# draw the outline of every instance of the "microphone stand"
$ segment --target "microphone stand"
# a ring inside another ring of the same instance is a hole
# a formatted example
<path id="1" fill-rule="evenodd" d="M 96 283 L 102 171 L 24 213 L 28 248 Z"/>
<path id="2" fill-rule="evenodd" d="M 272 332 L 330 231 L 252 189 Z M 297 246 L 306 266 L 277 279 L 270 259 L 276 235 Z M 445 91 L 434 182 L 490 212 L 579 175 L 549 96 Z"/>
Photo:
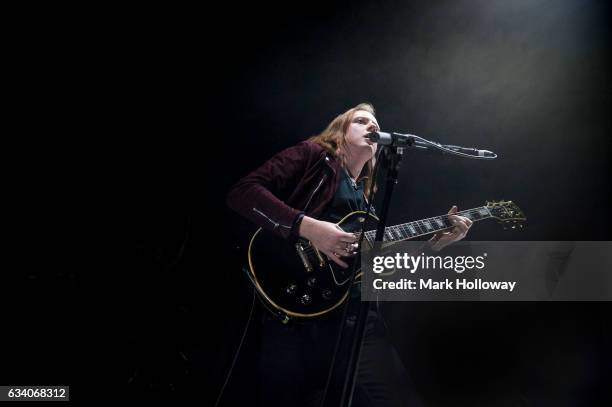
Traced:
<path id="1" fill-rule="evenodd" d="M 354 391 L 362 345 L 365 335 L 367 318 L 371 307 L 371 302 L 362 300 L 359 305 L 356 316 L 350 314 L 350 295 L 344 310 L 341 329 L 339 333 L 327 383 L 320 407 L 350 407 Z M 495 159 L 498 155 L 487 150 L 480 150 L 436 143 L 414 135 L 395 133 L 374 132 L 370 134 L 370 140 L 377 142 L 379 147 L 383 149 L 378 165 L 382 165 L 386 170 L 386 182 L 378 225 L 376 232 L 375 241 L 382 243 L 387 220 L 387 216 L 393 191 L 398 179 L 399 168 L 404 148 L 431 151 L 474 159 Z M 355 273 L 354 271 L 348 286 L 352 289 Z M 348 335 L 354 330 L 352 338 Z M 349 336 L 347 340 L 343 338 Z"/>
<path id="2" fill-rule="evenodd" d="M 336 351 L 330 372 L 329 379 L 323 397 L 321 407 L 350 407 L 354 391 L 363 341 L 365 336 L 368 315 L 371 307 L 371 301 L 361 300 L 355 320 L 354 333 L 348 344 L 342 340 L 346 329 L 341 329 L 336 347 Z M 397 183 L 399 169 L 404 147 L 412 147 L 414 143 L 414 138 L 410 138 L 400 147 L 393 145 L 379 146 L 386 150 L 382 151 L 380 164 L 386 169 L 386 182 L 376 234 L 375 241 L 382 241 L 386 224 L 388 212 L 394 188 Z M 345 366 L 340 366 L 341 362 L 345 362 Z"/>

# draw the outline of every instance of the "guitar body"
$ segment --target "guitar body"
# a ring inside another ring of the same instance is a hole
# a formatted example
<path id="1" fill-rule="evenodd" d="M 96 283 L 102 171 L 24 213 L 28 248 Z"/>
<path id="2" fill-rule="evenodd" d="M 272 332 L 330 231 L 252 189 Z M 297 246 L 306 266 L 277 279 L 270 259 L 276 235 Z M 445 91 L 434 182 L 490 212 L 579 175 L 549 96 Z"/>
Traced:
<path id="1" fill-rule="evenodd" d="M 278 237 L 260 227 L 250 241 L 248 252 L 249 276 L 265 304 L 275 313 L 287 320 L 291 317 L 304 318 L 316 317 L 332 310 L 342 304 L 349 294 L 349 285 L 354 262 L 360 262 L 360 256 L 342 258 L 350 265 L 345 270 L 329 260 L 305 239 L 300 239 L 293 243 Z M 449 214 L 439 216 L 387 227 L 383 235 L 383 245 L 414 238 L 453 228 L 454 224 L 449 219 Z M 504 225 L 511 224 L 511 228 L 523 226 L 518 223 L 527 220 L 519 207 L 511 201 L 487 202 L 486 206 L 466 210 L 456 213 L 475 222 L 484 219 L 495 219 Z M 362 211 L 356 211 L 345 216 L 337 225 L 341 230 L 359 236 L 365 225 L 366 234 L 362 242 L 361 250 L 366 250 L 374 240 L 377 218 Z M 358 263 L 354 273 L 361 269 Z"/>
<path id="2" fill-rule="evenodd" d="M 354 262 L 360 262 L 359 255 L 351 258 L 347 257 L 343 258 L 350 266 L 344 269 L 328 259 L 326 255 L 317 251 L 308 240 L 300 239 L 295 243 L 291 243 L 261 228 L 254 233 L 249 245 L 248 256 L 250 276 L 264 302 L 286 318 L 291 317 L 305 318 L 318 316 L 328 312 L 342 304 L 349 294 L 349 284 Z M 365 221 L 367 230 L 375 229 L 377 218 L 371 214 L 366 218 L 366 212 L 358 211 L 349 214 L 337 224 L 343 231 L 360 235 Z"/>

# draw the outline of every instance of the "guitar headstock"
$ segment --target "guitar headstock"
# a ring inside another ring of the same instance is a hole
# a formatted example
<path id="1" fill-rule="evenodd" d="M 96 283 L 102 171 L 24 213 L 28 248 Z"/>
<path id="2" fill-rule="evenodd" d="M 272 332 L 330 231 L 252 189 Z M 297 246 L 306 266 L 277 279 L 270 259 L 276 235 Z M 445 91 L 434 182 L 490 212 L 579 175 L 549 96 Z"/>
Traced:
<path id="1" fill-rule="evenodd" d="M 486 201 L 486 207 L 489 211 L 494 219 L 497 219 L 501 223 L 505 225 L 510 225 L 510 229 L 522 228 L 522 222 L 526 221 L 526 217 L 520 208 L 512 201 L 506 201 L 492 202 Z"/>

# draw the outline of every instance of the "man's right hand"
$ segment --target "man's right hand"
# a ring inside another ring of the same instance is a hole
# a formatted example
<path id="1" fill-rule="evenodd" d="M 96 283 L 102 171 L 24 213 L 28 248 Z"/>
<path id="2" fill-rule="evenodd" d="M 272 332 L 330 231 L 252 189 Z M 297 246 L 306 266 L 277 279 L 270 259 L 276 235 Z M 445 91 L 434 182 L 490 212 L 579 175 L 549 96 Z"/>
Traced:
<path id="1" fill-rule="evenodd" d="M 300 236 L 307 239 L 319 250 L 328 256 L 329 259 L 344 268 L 348 268 L 348 264 L 341 260 L 341 257 L 351 257 L 355 255 L 355 250 L 357 247 L 357 239 L 354 234 L 343 232 L 337 225 L 333 223 L 317 220 L 308 216 L 304 216 L 300 225 L 299 232 Z"/>

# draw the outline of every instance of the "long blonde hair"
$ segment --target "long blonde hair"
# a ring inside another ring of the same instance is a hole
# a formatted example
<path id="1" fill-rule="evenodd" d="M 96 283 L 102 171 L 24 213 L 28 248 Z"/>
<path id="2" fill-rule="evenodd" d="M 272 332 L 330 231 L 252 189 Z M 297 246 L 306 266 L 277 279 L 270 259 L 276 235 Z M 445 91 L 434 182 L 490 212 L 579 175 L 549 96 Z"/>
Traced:
<path id="1" fill-rule="evenodd" d="M 322 146 L 333 155 L 341 159 L 342 164 L 346 169 L 346 157 L 338 154 L 339 149 L 346 147 L 346 134 L 351 123 L 355 112 L 360 110 L 368 112 L 375 116 L 375 109 L 370 103 L 361 103 L 356 106 L 337 116 L 331 122 L 321 133 L 310 138 L 310 140 Z M 357 179 L 365 181 L 365 187 L 364 192 L 368 195 L 370 188 L 375 187 L 372 173 L 374 168 L 375 160 L 374 156 L 367 161 Z"/>

